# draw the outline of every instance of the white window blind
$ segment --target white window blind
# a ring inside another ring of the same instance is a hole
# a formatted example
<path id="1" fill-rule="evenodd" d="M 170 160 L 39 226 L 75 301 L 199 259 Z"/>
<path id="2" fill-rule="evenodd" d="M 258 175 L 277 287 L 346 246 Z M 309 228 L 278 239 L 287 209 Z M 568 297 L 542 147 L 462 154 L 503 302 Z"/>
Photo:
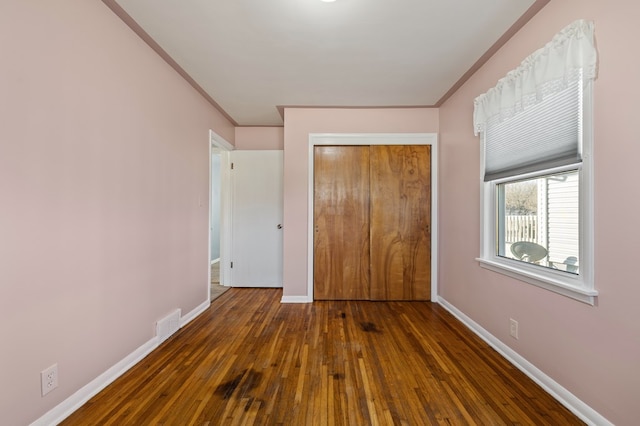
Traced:
<path id="1" fill-rule="evenodd" d="M 485 171 L 484 180 L 489 181 L 581 162 L 582 104 L 582 85 L 581 70 L 576 70 L 567 77 L 567 83 L 549 82 L 538 87 L 542 92 L 551 94 L 544 96 L 543 100 L 530 106 L 525 110 L 507 119 L 501 120 L 497 115 L 489 119 L 485 125 Z M 560 89 L 552 86 L 562 84 L 567 86 Z"/>
<path id="2" fill-rule="evenodd" d="M 497 82 L 496 86 L 476 98 L 474 102 L 474 129 L 476 134 L 486 131 L 487 125 L 512 119 L 544 101 L 549 97 L 564 91 L 581 79 L 585 82 L 595 79 L 597 68 L 597 53 L 595 48 L 593 22 L 578 20 L 561 30 L 549 43 L 526 58 L 519 66 Z"/>

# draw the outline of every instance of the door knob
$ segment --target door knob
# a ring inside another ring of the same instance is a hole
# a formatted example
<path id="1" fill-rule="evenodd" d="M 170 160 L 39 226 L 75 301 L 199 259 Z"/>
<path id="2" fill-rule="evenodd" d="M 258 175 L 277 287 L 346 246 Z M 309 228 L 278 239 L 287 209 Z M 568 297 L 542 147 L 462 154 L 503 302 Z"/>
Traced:
<path id="1" fill-rule="evenodd" d="M 277 227 L 277 229 L 282 229 L 282 224 L 278 224 Z"/>

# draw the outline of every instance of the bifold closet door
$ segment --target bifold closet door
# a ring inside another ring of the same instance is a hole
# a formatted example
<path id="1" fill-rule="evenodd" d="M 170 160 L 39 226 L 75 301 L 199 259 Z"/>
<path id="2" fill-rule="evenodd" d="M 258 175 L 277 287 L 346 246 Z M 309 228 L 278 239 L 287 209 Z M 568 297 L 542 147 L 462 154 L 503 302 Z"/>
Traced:
<path id="1" fill-rule="evenodd" d="M 431 169 L 430 146 L 375 146 L 317 146 L 314 152 L 314 299 L 319 300 L 430 300 L 431 254 Z"/>
<path id="2" fill-rule="evenodd" d="M 370 271 L 369 250 L 370 237 L 369 204 L 369 146 L 317 146 L 314 150 L 314 299 L 319 300 L 369 300 L 369 275 Z"/>
<path id="3" fill-rule="evenodd" d="M 412 146 L 370 146 L 370 162 L 371 166 L 370 185 L 371 227 L 370 234 L 371 244 L 370 249 L 371 275 L 370 300 L 429 300 L 431 291 L 431 169 L 430 146 L 422 145 Z"/>

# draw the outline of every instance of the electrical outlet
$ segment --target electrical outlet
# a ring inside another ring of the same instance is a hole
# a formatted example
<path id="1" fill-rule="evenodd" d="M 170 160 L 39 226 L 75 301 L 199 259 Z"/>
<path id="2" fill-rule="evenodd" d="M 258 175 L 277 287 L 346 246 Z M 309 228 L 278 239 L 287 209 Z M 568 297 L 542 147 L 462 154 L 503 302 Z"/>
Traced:
<path id="1" fill-rule="evenodd" d="M 58 368 L 57 363 L 40 372 L 41 376 L 42 396 L 44 396 L 50 392 L 58 386 Z"/>
<path id="2" fill-rule="evenodd" d="M 510 319 L 510 334 L 513 338 L 518 339 L 518 323 L 516 320 L 512 319 Z"/>

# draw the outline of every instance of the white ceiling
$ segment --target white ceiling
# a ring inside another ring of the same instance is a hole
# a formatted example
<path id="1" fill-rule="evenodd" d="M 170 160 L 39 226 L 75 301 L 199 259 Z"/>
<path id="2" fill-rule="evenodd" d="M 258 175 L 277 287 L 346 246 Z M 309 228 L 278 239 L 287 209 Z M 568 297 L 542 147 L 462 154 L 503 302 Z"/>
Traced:
<path id="1" fill-rule="evenodd" d="M 536 1 L 528 0 L 338 0 L 333 3 L 310 0 L 115 0 L 146 32 L 238 125 L 283 125 L 277 106 L 344 106 L 351 107 L 434 106 L 447 92 Z"/>

